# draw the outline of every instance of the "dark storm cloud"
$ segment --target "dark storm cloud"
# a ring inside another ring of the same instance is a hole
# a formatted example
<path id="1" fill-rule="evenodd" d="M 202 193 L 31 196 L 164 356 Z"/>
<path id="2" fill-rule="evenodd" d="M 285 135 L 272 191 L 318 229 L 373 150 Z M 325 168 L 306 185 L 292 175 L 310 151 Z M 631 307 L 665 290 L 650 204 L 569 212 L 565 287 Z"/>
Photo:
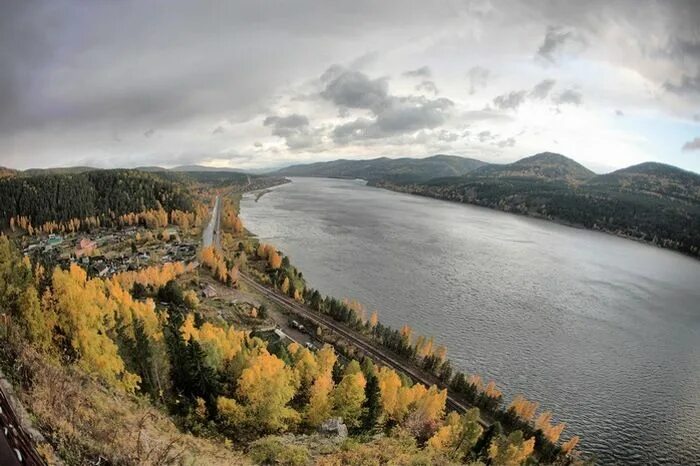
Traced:
<path id="1" fill-rule="evenodd" d="M 568 89 L 553 97 L 552 101 L 556 104 L 562 104 L 581 105 L 583 97 L 581 92 L 573 89 Z"/>
<path id="2" fill-rule="evenodd" d="M 407 77 L 416 78 L 428 78 L 432 76 L 431 69 L 427 66 L 423 66 L 414 70 L 410 70 L 403 73 L 403 76 Z"/>
<path id="3" fill-rule="evenodd" d="M 327 79 L 332 76 L 321 94 L 324 98 L 331 101 L 340 107 L 363 109 L 377 109 L 384 105 L 388 97 L 388 87 L 387 80 L 383 78 L 371 79 L 361 72 L 357 71 L 341 69 L 336 67 L 332 67 L 322 76 L 322 80 Z"/>
<path id="4" fill-rule="evenodd" d="M 680 95 L 693 94 L 700 93 L 700 74 L 695 76 L 683 75 L 678 82 L 666 81 L 664 84 L 664 88 L 669 91 Z"/>
<path id="5" fill-rule="evenodd" d="M 411 96 L 409 97 L 392 97 L 386 101 L 386 105 L 377 112 L 375 118 L 359 118 L 351 122 L 336 126 L 332 132 L 332 139 L 339 144 L 347 144 L 356 140 L 386 138 L 403 134 L 412 133 L 422 129 L 430 129 L 438 127 L 445 123 L 449 115 L 449 111 L 453 105 L 452 101 L 444 98 L 436 99 L 430 99 L 420 96 Z"/>
<path id="6" fill-rule="evenodd" d="M 581 46 L 584 42 L 581 36 L 571 31 L 558 26 L 548 26 L 543 42 L 537 50 L 537 56 L 551 63 L 555 63 L 564 48 L 569 44 L 574 42 Z"/>
<path id="7" fill-rule="evenodd" d="M 538 99 L 543 99 L 547 97 L 554 86 L 556 81 L 552 79 L 545 79 L 533 87 L 529 94 L 530 97 Z"/>
<path id="8" fill-rule="evenodd" d="M 446 98 L 431 99 L 424 96 L 395 96 L 390 94 L 387 78 L 372 79 L 364 73 L 333 66 L 321 75 L 321 81 L 326 83 L 325 89 L 320 93 L 323 98 L 332 102 L 341 109 L 350 108 L 371 110 L 373 118 L 362 117 L 335 127 L 331 134 L 334 141 L 339 144 L 347 144 L 353 141 L 365 139 L 380 139 L 413 132 L 423 129 L 432 129 L 444 124 L 454 103 Z"/>
<path id="9" fill-rule="evenodd" d="M 697 137 L 692 140 L 685 143 L 682 148 L 683 151 L 696 151 L 700 150 L 700 137 Z"/>
<path id="10" fill-rule="evenodd" d="M 273 135 L 280 137 L 284 139 L 289 149 L 295 150 L 308 148 L 315 144 L 315 133 L 309 126 L 309 120 L 305 115 L 295 114 L 282 117 L 278 116 L 267 116 L 262 125 L 271 127 Z"/>
<path id="11" fill-rule="evenodd" d="M 500 95 L 493 99 L 493 103 L 495 107 L 502 110 L 517 109 L 525 100 L 527 92 L 523 90 L 521 91 L 513 91 L 506 94 Z"/>

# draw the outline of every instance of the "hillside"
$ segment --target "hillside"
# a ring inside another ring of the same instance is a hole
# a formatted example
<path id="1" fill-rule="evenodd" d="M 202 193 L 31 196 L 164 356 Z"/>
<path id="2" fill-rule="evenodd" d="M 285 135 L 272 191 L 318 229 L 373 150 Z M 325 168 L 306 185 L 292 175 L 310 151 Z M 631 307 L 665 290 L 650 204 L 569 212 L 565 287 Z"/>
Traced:
<path id="1" fill-rule="evenodd" d="M 16 176 L 18 172 L 16 170 L 0 166 L 0 179 L 3 178 L 11 177 Z"/>
<path id="2" fill-rule="evenodd" d="M 166 210 L 192 210 L 192 197 L 185 191 L 183 186 L 150 174 L 133 170 L 100 170 L 73 174 L 52 174 L 6 178 L 0 181 L 0 224 L 7 228 L 11 217 L 25 216 L 35 226 L 51 221 L 63 222 L 74 218 L 107 217 L 162 207 Z"/>
<path id="3" fill-rule="evenodd" d="M 589 179 L 595 176 L 595 173 L 573 160 L 562 155 L 553 153 L 545 152 L 521 159 L 513 163 L 502 165 L 493 164 L 483 166 L 469 173 L 469 176 L 490 177 L 506 177 L 527 178 L 547 180 L 558 180 L 570 182 L 577 182 Z"/>
<path id="4" fill-rule="evenodd" d="M 604 231 L 618 235 L 648 242 L 694 255 L 700 255 L 700 175 L 667 165 L 656 163 L 644 163 L 603 175 L 597 175 L 576 162 L 558 154 L 545 153 L 525 158 L 509 165 L 487 165 L 459 177 L 437 178 L 419 183 L 398 183 L 383 179 L 375 184 L 389 189 L 459 202 L 469 203 L 492 208 L 556 221 L 567 224 Z"/>
<path id="5" fill-rule="evenodd" d="M 433 178 L 440 177 L 460 176 L 486 164 L 474 159 L 445 155 L 437 155 L 421 159 L 409 158 L 390 159 L 385 157 L 367 160 L 341 160 L 292 166 L 273 172 L 274 175 L 287 176 L 302 176 L 344 178 L 359 178 L 371 181 L 383 180 L 399 183 L 413 183 L 426 181 Z"/>
<path id="6" fill-rule="evenodd" d="M 660 196 L 697 203 L 700 202 L 700 176 L 673 166 L 654 162 L 649 162 L 636 165 L 607 174 L 594 177 L 588 181 L 587 186 L 594 189 L 622 192 L 641 193 Z"/>
<path id="7" fill-rule="evenodd" d="M 43 168 L 33 168 L 17 172 L 20 176 L 28 176 L 51 175 L 49 174 L 57 175 L 61 175 L 78 174 L 86 172 L 100 170 L 97 168 L 85 166 L 75 166 L 71 167 Z"/>

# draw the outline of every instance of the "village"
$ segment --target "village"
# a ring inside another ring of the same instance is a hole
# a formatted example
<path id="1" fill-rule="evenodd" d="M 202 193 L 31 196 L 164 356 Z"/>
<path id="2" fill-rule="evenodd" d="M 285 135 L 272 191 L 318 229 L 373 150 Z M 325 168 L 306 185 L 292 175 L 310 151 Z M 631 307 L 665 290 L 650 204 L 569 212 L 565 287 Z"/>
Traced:
<path id="1" fill-rule="evenodd" d="M 24 254 L 51 266 L 67 268 L 72 264 L 77 264 L 86 270 L 89 277 L 108 278 L 119 273 L 139 270 L 146 267 L 159 266 L 171 262 L 181 262 L 192 267 L 193 273 L 179 278 L 182 286 L 196 289 L 199 301 L 198 312 L 215 321 L 248 329 L 271 344 L 287 345 L 294 342 L 316 351 L 321 342 L 311 329 L 280 310 L 274 305 L 270 306 L 263 297 L 255 293 L 219 283 L 209 273 L 199 273 L 198 251 L 201 245 L 201 229 L 182 230 L 177 226 L 171 225 L 159 232 L 140 225 L 122 227 L 93 229 L 89 232 L 72 233 L 64 235 L 53 234 L 35 237 L 25 237 Z M 168 305 L 159 301 L 158 306 L 164 309 Z"/>

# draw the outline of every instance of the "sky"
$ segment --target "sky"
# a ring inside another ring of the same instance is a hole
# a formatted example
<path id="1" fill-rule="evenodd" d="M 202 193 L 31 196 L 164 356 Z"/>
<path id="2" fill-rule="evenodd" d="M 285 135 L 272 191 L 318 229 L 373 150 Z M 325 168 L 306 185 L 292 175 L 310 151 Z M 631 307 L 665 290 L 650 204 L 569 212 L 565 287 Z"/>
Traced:
<path id="1" fill-rule="evenodd" d="M 124 0 L 120 1 L 0 0 L 0 165 L 19 168 L 85 165 L 103 168 L 197 164 L 245 169 L 259 169 L 329 160 L 452 154 L 503 164 L 544 151 L 557 152 L 576 160 L 599 173 L 647 161 L 657 161 L 700 172 L 700 1 L 588 0 L 335 1 L 278 0 L 244 1 Z"/>

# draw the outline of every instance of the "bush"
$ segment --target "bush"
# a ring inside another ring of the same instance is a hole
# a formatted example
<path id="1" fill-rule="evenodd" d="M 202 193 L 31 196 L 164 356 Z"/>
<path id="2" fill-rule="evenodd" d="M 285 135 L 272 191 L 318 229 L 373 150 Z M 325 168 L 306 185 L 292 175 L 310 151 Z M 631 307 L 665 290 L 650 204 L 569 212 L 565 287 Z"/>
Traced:
<path id="1" fill-rule="evenodd" d="M 301 446 L 285 444 L 280 437 L 269 436 L 256 441 L 251 445 L 250 456 L 257 464 L 266 465 L 301 466 L 309 464 L 310 460 L 310 456 L 308 451 L 305 447 Z"/>

